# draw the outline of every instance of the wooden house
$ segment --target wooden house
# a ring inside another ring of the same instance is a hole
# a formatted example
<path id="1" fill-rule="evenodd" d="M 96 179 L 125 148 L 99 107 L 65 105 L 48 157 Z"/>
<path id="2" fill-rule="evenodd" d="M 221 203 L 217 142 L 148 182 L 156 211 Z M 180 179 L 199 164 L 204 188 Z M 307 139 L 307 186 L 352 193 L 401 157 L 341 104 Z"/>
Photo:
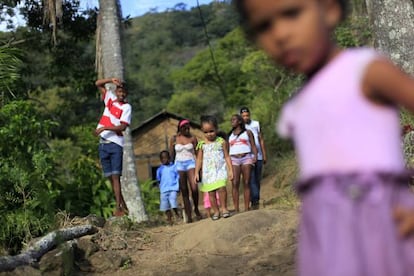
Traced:
<path id="1" fill-rule="evenodd" d="M 148 179 L 155 179 L 156 170 L 160 164 L 159 155 L 160 151 L 164 150 L 168 150 L 170 140 L 172 136 L 176 135 L 178 122 L 185 118 L 179 115 L 171 113 L 167 111 L 162 111 L 144 122 L 136 128 L 131 131 L 132 138 L 137 169 L 137 174 L 139 181 L 144 181 Z M 204 134 L 202 132 L 198 123 L 192 122 L 190 120 L 190 132 L 198 138 L 199 140 L 204 138 Z"/>

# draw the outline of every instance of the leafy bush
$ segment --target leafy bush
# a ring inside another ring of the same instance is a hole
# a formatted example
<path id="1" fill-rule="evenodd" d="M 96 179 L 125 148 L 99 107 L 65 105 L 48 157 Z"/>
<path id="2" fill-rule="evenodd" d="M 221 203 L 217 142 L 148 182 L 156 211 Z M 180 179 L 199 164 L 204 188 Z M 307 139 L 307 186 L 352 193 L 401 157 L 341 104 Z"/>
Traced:
<path id="1" fill-rule="evenodd" d="M 109 182 L 103 176 L 98 162 L 97 143 L 96 138 L 92 136 L 91 126 L 75 127 L 71 130 L 72 139 L 51 140 L 51 128 L 58 126 L 55 122 L 43 119 L 39 112 L 30 102 L 22 101 L 14 101 L 0 108 L 0 184 L 0 220 L 5 223 L 0 224 L 0 246 L 8 249 L 13 253 L 18 252 L 24 242 L 28 241 L 33 237 L 41 235 L 54 224 L 54 214 L 61 209 L 72 215 L 84 216 L 91 213 L 106 217 L 111 216 L 114 205 L 114 196 Z"/>
<path id="2" fill-rule="evenodd" d="M 363 46 L 372 44 L 372 34 L 371 29 L 369 24 L 369 20 L 367 15 L 363 16 L 354 16 L 350 17 L 347 21 L 338 26 L 335 32 L 335 37 L 337 42 L 340 46 L 345 48 Z"/>
<path id="3" fill-rule="evenodd" d="M 99 164 L 97 148 L 98 147 L 97 138 L 92 135 L 93 126 L 79 126 L 71 128 L 72 139 L 59 140 L 55 139 L 50 142 L 54 158 L 59 166 L 56 167 L 57 181 L 57 186 L 53 188 L 58 192 L 57 208 L 65 211 L 73 216 L 85 216 L 92 213 L 106 218 L 112 215 L 112 212 L 115 205 L 113 192 L 109 180 L 103 177 L 102 171 Z"/>
<path id="4" fill-rule="evenodd" d="M 158 188 L 155 185 L 156 181 L 149 179 L 145 181 L 141 183 L 140 182 L 141 195 L 143 199 L 146 212 L 151 216 L 154 216 L 159 214 L 160 213 L 159 209 L 160 203 L 160 192 Z"/>
<path id="5" fill-rule="evenodd" d="M 22 101 L 14 101 L 0 108 L 0 213 L 2 223 L 0 225 L 0 245 L 15 252 L 21 248 L 21 241 L 28 241 L 31 237 L 39 234 L 48 228 L 53 219 L 54 205 L 57 195 L 53 190 L 54 169 L 53 158 L 46 142 L 50 136 L 50 129 L 57 124 L 49 120 L 43 120 L 30 103 Z"/>

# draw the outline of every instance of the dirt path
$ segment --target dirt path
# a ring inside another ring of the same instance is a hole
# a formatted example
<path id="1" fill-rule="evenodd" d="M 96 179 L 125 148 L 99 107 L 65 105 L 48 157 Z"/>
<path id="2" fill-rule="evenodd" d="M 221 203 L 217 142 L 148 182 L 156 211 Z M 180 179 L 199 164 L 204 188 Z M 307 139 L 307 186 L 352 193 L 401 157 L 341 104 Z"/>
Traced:
<path id="1" fill-rule="evenodd" d="M 37 275 L 78 275 L 82 276 L 109 275 L 131 276 L 140 275 L 146 276 L 193 275 L 251 275 L 255 276 L 268 275 L 294 276 L 295 272 L 296 233 L 298 201 L 290 191 L 288 181 L 279 183 L 280 191 L 274 189 L 275 179 L 284 179 L 279 175 L 274 175 L 262 180 L 262 185 L 260 209 L 232 215 L 230 218 L 221 218 L 216 221 L 205 219 L 187 225 L 182 221 L 172 226 L 155 226 L 156 220 L 146 225 L 131 225 L 129 220 L 119 219 L 106 220 L 105 227 L 98 227 L 98 232 L 93 235 L 85 236 L 77 240 L 75 248 L 62 246 L 54 249 L 41 258 L 38 268 L 27 266 L 20 267 L 11 272 L 0 273 L 2 276 Z M 97 218 L 93 216 L 79 219 L 79 223 L 91 223 L 89 219 Z M 229 193 L 229 209 L 232 209 L 231 193 Z"/>
<path id="2" fill-rule="evenodd" d="M 129 253 L 132 259 L 131 266 L 116 272 L 115 275 L 288 275 L 295 275 L 294 264 L 294 255 L 296 248 L 296 234 L 297 214 L 295 209 L 290 208 L 276 208 L 271 205 L 266 205 L 265 209 L 261 204 L 261 209 L 237 214 L 227 219 L 222 218 L 217 221 L 206 219 L 190 224 L 180 224 L 172 226 L 165 226 L 149 229 L 150 242 L 145 245 L 141 250 Z M 262 198 L 269 203 L 279 194 L 273 186 L 275 177 L 264 179 L 262 187 Z"/>

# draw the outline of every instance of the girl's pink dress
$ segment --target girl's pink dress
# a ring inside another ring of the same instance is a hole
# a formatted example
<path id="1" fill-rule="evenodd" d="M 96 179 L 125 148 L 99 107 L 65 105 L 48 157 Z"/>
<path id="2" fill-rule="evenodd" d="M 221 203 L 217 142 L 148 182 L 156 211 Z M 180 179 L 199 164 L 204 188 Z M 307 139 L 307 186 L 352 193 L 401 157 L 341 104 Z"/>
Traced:
<path id="1" fill-rule="evenodd" d="M 300 170 L 300 179 L 296 186 L 302 201 L 298 253 L 299 275 L 305 276 L 401 276 L 414 275 L 414 238 L 403 239 L 398 236 L 395 223 L 392 217 L 392 210 L 396 205 L 414 208 L 414 198 L 408 187 L 409 176 L 405 173 L 404 162 L 401 146 L 401 129 L 397 107 L 377 105 L 371 102 L 362 94 L 361 83 L 366 69 L 373 61 L 383 58 L 371 49 L 352 49 L 344 51 L 315 75 L 298 94 L 293 97 L 283 108 L 278 125 L 278 131 L 282 136 L 292 138 L 296 148 Z"/>

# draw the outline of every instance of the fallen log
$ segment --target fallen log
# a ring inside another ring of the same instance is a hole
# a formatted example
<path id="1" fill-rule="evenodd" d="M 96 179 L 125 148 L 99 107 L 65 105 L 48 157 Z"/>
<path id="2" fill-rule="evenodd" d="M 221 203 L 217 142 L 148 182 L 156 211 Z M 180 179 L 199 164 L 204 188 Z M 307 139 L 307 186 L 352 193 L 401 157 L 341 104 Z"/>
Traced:
<path id="1" fill-rule="evenodd" d="M 31 246 L 25 251 L 18 255 L 12 256 L 6 256 L 0 257 L 0 272 L 6 271 L 10 271 L 14 269 L 19 266 L 28 265 L 34 264 L 36 262 L 46 253 L 52 249 L 59 244 L 63 242 L 77 238 L 86 235 L 95 233 L 97 230 L 94 226 L 90 225 L 82 225 L 69 228 L 61 229 L 52 232 L 43 237 L 32 246 Z"/>

